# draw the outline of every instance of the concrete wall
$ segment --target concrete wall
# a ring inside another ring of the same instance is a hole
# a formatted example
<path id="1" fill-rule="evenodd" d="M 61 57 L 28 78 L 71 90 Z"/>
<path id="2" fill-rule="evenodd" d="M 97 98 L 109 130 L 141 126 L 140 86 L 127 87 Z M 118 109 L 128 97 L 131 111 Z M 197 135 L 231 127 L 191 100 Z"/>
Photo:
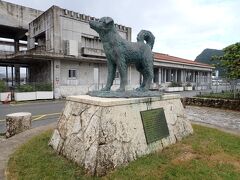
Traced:
<path id="1" fill-rule="evenodd" d="M 3 1 L 0 1 L 0 24 L 6 26 L 21 28 L 28 29 L 28 24 L 34 19 L 39 16 L 42 12 L 42 11 L 26 7 L 18 5 Z"/>
<path id="2" fill-rule="evenodd" d="M 42 35 L 42 37 L 44 33 L 45 39 L 45 43 L 46 51 L 54 52 L 54 44 L 53 46 L 54 38 L 54 7 L 51 7 L 36 19 L 29 24 L 29 35 L 28 44 L 28 48 L 31 49 L 35 48 L 35 41 L 37 41 L 38 36 Z"/>
<path id="3" fill-rule="evenodd" d="M 55 68 L 54 72 L 55 80 L 55 92 L 56 98 L 65 97 L 70 95 L 74 95 L 85 94 L 89 91 L 98 90 L 104 87 L 106 83 L 107 79 L 107 65 L 103 63 L 103 64 L 72 61 L 61 60 L 55 60 Z M 129 66 L 128 73 L 129 74 L 128 79 L 129 84 L 126 89 L 131 89 L 139 87 L 139 74 L 134 66 L 131 66 L 131 69 Z M 116 77 L 113 83 L 112 90 L 119 88 L 120 79 Z M 76 78 L 69 78 L 69 70 L 76 70 Z"/>
<path id="4" fill-rule="evenodd" d="M 51 78 L 51 61 L 41 61 L 43 62 L 38 62 L 34 63 L 29 66 L 30 80 L 29 78 L 30 82 L 44 83 L 48 82 L 48 83 L 52 81 Z"/>
<path id="5" fill-rule="evenodd" d="M 34 43 L 38 37 L 45 33 L 46 51 L 58 53 L 64 53 L 68 55 L 73 55 L 77 56 L 81 55 L 81 48 L 85 47 L 97 49 L 102 49 L 102 45 L 98 35 L 95 31 L 90 28 L 89 23 L 89 19 L 96 19 L 96 18 L 88 16 L 54 6 L 53 6 L 32 22 L 30 24 L 29 49 L 31 49 L 35 47 Z M 115 26 L 122 37 L 130 41 L 131 39 L 131 28 L 116 24 Z M 73 52 L 73 49 L 76 49 L 77 52 Z"/>

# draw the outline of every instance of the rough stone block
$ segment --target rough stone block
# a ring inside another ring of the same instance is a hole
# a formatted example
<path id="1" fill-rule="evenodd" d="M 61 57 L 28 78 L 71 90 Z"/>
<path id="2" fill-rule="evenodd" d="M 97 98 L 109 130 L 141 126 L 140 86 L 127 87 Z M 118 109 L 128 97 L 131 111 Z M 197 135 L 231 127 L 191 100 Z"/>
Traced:
<path id="1" fill-rule="evenodd" d="M 18 113 L 14 113 L 6 115 L 6 138 L 8 138 L 14 135 L 24 131 L 30 129 L 31 125 L 31 113 L 27 112 L 20 112 Z"/>
<path id="2" fill-rule="evenodd" d="M 73 96 L 68 97 L 64 110 L 58 122 L 57 128 L 55 129 L 49 144 L 60 154 L 72 160 L 86 169 L 90 174 L 100 176 L 104 175 L 109 171 L 123 165 L 125 165 L 141 156 L 152 152 L 161 150 L 171 144 L 175 143 L 193 132 L 190 122 L 184 117 L 184 110 L 179 95 L 164 95 L 160 97 L 130 98 L 105 98 L 93 97 L 85 95 Z M 169 132 L 168 136 L 151 143 L 147 143 L 140 111 L 153 110 L 151 109 L 163 108 Z"/>

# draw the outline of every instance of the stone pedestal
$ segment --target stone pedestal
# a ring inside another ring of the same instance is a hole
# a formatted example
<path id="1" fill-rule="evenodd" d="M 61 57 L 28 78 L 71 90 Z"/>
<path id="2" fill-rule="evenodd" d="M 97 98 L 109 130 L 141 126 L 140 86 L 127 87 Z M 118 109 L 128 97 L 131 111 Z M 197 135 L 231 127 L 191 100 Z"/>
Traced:
<path id="1" fill-rule="evenodd" d="M 14 135 L 29 129 L 31 128 L 31 113 L 25 112 L 21 112 L 17 113 L 14 113 L 6 115 L 6 138 L 8 138 Z"/>
<path id="2" fill-rule="evenodd" d="M 179 95 L 164 95 L 160 97 L 130 98 L 105 98 L 93 97 L 86 95 L 82 95 L 80 96 L 72 96 L 68 97 L 64 110 L 58 122 L 57 128 L 55 129 L 49 144 L 58 152 L 67 158 L 72 160 L 85 168 L 89 174 L 100 176 L 104 175 L 109 171 L 121 165 L 125 165 L 143 155 L 156 151 L 161 150 L 171 144 L 175 143 L 193 132 L 190 122 L 185 118 L 183 106 L 181 104 Z M 162 108 L 165 115 L 166 123 L 169 133 L 166 137 L 157 140 L 151 143 L 147 142 L 145 128 L 142 119 L 141 112 L 151 110 L 160 109 Z"/>

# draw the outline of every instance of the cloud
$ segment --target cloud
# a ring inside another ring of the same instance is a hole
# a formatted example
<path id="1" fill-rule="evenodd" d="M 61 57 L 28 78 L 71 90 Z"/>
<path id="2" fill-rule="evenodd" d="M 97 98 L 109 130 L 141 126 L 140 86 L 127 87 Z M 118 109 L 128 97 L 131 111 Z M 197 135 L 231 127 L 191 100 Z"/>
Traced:
<path id="1" fill-rule="evenodd" d="M 54 4 L 64 8 L 97 17 L 108 16 L 112 17 L 116 23 L 122 24 L 126 26 L 132 27 L 132 40 L 136 41 L 137 33 L 142 29 L 147 29 L 153 32 L 156 37 L 154 48 L 154 51 L 165 53 L 193 60 L 204 48 L 214 48 L 221 49 L 229 45 L 239 41 L 240 22 L 239 13 L 240 1 L 220 0 L 186 0 L 182 1 L 176 0 L 170 0 L 166 1 L 160 0 L 151 0 L 147 1 L 139 0 L 133 0 L 129 1 L 125 0 L 120 1 L 106 0 L 80 0 L 82 1 L 73 0 L 69 1 L 65 0 L 34 0 L 30 1 L 24 0 L 8 0 L 11 2 L 43 10 L 47 9 Z"/>

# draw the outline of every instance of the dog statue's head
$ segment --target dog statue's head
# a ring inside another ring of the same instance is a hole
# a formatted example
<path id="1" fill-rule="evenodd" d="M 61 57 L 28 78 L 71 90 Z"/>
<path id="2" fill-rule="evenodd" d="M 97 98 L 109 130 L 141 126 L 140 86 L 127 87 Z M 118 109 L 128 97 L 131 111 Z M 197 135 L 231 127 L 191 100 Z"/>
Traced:
<path id="1" fill-rule="evenodd" d="M 111 30 L 114 26 L 114 22 L 112 18 L 110 17 L 103 17 L 97 21 L 94 20 L 90 20 L 89 25 L 90 23 L 90 27 L 100 34 L 105 33 Z"/>

